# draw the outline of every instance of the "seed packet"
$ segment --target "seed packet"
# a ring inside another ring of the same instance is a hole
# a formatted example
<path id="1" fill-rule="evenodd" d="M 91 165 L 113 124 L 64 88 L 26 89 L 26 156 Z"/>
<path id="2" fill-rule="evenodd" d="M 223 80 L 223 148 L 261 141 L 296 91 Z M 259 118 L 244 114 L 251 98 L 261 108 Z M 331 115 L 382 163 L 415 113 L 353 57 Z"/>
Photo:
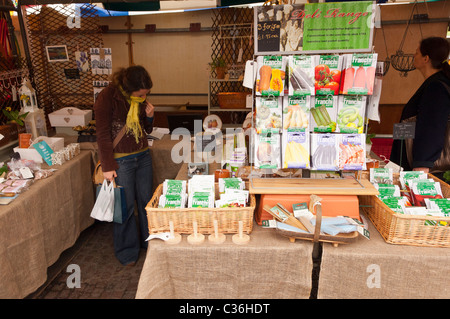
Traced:
<path id="1" fill-rule="evenodd" d="M 386 184 L 374 184 L 374 187 L 379 191 L 379 195 L 377 195 L 381 200 L 386 199 L 386 197 L 389 197 L 394 196 L 399 197 L 400 195 L 400 189 L 398 185 Z"/>
<path id="2" fill-rule="evenodd" d="M 234 194 L 240 197 L 242 196 L 245 200 L 246 203 L 250 202 L 249 201 L 249 192 L 248 190 L 240 189 L 236 189 L 226 188 L 225 190 L 225 194 Z"/>
<path id="3" fill-rule="evenodd" d="M 210 192 L 194 192 L 189 194 L 188 203 L 188 208 L 213 208 L 214 206 L 214 193 Z"/>
<path id="4" fill-rule="evenodd" d="M 366 156 L 365 145 L 365 134 L 339 134 L 339 169 L 344 170 L 366 170 L 366 164 L 365 160 Z"/>
<path id="5" fill-rule="evenodd" d="M 315 67 L 320 56 L 308 55 L 294 55 L 289 57 L 289 68 L 288 66 L 289 74 L 289 96 L 315 95 L 314 75 Z"/>
<path id="6" fill-rule="evenodd" d="M 337 121 L 336 119 L 338 132 L 345 133 L 363 133 L 364 127 L 364 120 L 366 105 L 366 96 L 341 95 L 338 100 Z"/>
<path id="7" fill-rule="evenodd" d="M 310 147 L 309 138 L 309 132 L 302 129 L 288 129 L 283 131 L 282 140 L 282 168 L 310 168 L 310 155 L 309 151 Z"/>
<path id="8" fill-rule="evenodd" d="M 341 79 L 341 75 L 342 63 L 343 59 L 342 55 L 320 55 L 318 59 L 318 65 L 315 66 L 315 95 L 333 95 L 337 96 L 339 94 L 339 90 Z"/>
<path id="9" fill-rule="evenodd" d="M 377 53 L 372 54 L 343 54 L 343 64 L 341 84 L 339 90 L 340 94 L 345 94 L 372 95 L 374 86 L 376 66 L 377 64 Z"/>
<path id="10" fill-rule="evenodd" d="M 311 133 L 311 166 L 313 170 L 328 170 L 335 171 L 339 170 L 339 162 L 338 139 L 338 134 L 325 133 L 321 134 L 317 133 Z"/>
<path id="11" fill-rule="evenodd" d="M 443 213 L 445 216 L 449 216 L 450 212 L 450 198 L 425 198 L 424 200 L 425 204 L 428 209 L 436 209 Z"/>
<path id="12" fill-rule="evenodd" d="M 393 184 L 393 172 L 392 168 L 370 168 L 370 182 L 373 183 L 389 184 Z"/>
<path id="13" fill-rule="evenodd" d="M 279 133 L 282 128 L 282 114 L 283 110 L 282 103 L 282 98 L 276 97 L 258 97 L 255 99 L 256 111 L 256 117 L 255 126 L 257 133 L 268 132 Z"/>
<path id="14" fill-rule="evenodd" d="M 380 199 L 392 210 L 397 213 L 399 213 L 403 214 L 404 212 L 404 208 L 407 207 L 406 202 L 406 198 L 403 196 L 395 196 L 391 195 L 393 196 L 385 196 L 381 198 Z"/>
<path id="15" fill-rule="evenodd" d="M 263 133 L 256 135 L 255 144 L 255 167 L 262 169 L 277 169 L 281 167 L 280 140 L 280 134 L 276 133 Z"/>
<path id="16" fill-rule="evenodd" d="M 331 95 L 320 95 L 313 98 L 311 107 L 310 111 L 311 115 L 311 124 L 310 129 L 314 132 L 336 132 L 336 119 L 338 104 L 338 97 Z"/>
<path id="17" fill-rule="evenodd" d="M 215 191 L 215 185 L 214 183 L 215 179 L 214 175 L 193 175 L 193 177 L 189 180 L 188 187 L 188 193 L 190 194 L 196 192 L 209 192 L 214 193 Z"/>
<path id="18" fill-rule="evenodd" d="M 285 96 L 283 103 L 283 129 L 296 128 L 301 128 L 309 130 L 310 96 L 305 95 L 296 97 L 294 96 Z"/>
<path id="19" fill-rule="evenodd" d="M 431 181 L 427 179 L 420 180 L 415 180 L 409 183 L 411 191 L 414 206 L 426 206 L 424 199 L 427 198 L 443 198 L 441 188 L 439 182 L 434 182 L 432 179 Z"/>
<path id="20" fill-rule="evenodd" d="M 401 189 L 405 190 L 409 190 L 408 183 L 410 181 L 416 179 L 427 179 L 427 175 L 425 172 L 419 171 L 403 171 L 401 172 L 400 173 L 399 178 Z"/>
<path id="21" fill-rule="evenodd" d="M 184 194 L 186 193 L 186 181 L 184 180 L 174 180 L 166 179 L 163 183 L 163 194 L 167 195 Z"/>
<path id="22" fill-rule="evenodd" d="M 256 95 L 263 96 L 283 96 L 285 89 L 285 74 L 287 59 L 287 57 L 283 56 L 257 56 L 257 63 L 258 67 L 256 83 Z"/>
<path id="23" fill-rule="evenodd" d="M 161 208 L 185 208 L 186 202 L 186 195 L 184 194 L 178 194 L 176 195 L 161 195 L 159 199 L 158 207 Z"/>
<path id="24" fill-rule="evenodd" d="M 219 189 L 219 193 L 222 194 L 226 192 L 226 190 L 230 189 L 235 190 L 241 190 L 245 189 L 245 183 L 241 178 L 237 177 L 232 177 L 230 178 L 219 178 L 218 183 Z"/>

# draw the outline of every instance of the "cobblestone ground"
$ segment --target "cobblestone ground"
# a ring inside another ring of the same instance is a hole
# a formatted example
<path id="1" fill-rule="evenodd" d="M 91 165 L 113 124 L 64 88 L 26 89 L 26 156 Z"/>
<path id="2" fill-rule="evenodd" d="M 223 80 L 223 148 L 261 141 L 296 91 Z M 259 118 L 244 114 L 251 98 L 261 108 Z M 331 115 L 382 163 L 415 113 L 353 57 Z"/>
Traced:
<path id="1" fill-rule="evenodd" d="M 51 282 L 48 282 L 29 298 L 38 299 L 134 299 L 137 289 L 139 278 L 145 258 L 145 250 L 141 250 L 141 254 L 135 266 L 122 266 L 114 256 L 112 236 L 112 223 L 106 223 L 96 222 L 91 228 L 84 232 L 90 232 L 88 236 L 72 254 L 65 258 L 68 260 L 58 265 L 59 269 L 54 270 L 57 274 Z M 69 286 L 75 282 L 72 275 L 76 273 L 66 266 L 74 264 L 79 266 L 80 280 L 80 288 L 70 288 Z"/>

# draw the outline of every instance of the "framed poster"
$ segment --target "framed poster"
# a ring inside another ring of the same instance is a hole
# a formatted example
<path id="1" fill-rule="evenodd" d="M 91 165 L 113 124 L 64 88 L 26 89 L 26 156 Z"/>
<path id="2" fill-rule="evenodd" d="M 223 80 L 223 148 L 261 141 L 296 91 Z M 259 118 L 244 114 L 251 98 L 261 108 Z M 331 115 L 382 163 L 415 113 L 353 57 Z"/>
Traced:
<path id="1" fill-rule="evenodd" d="M 67 50 L 67 46 L 65 45 L 55 45 L 53 46 L 46 46 L 46 50 L 48 62 L 58 62 L 69 61 Z"/>
<path id="2" fill-rule="evenodd" d="M 376 6 L 374 1 L 359 1 L 357 2 L 337 2 L 294 4 L 254 7 L 255 55 L 294 54 L 321 53 L 372 52 L 373 29 Z"/>

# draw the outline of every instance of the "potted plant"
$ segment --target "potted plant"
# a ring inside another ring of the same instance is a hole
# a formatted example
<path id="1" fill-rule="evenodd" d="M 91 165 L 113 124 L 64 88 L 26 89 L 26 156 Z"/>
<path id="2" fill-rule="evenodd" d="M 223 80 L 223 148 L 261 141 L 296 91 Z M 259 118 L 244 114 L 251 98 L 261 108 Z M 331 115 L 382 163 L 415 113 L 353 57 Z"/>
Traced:
<path id="1" fill-rule="evenodd" d="M 226 70 L 226 66 L 227 64 L 225 60 L 220 56 L 221 57 L 217 57 L 211 62 L 209 64 L 210 67 L 212 72 L 216 71 L 216 78 L 219 79 L 224 79 Z"/>
<path id="2" fill-rule="evenodd" d="M 19 125 L 20 126 L 24 126 L 24 121 L 23 121 L 27 116 L 29 112 L 24 113 L 20 113 L 20 111 L 18 110 L 12 110 L 11 107 L 6 107 L 6 108 L 2 110 L 5 116 L 8 118 L 10 124 L 11 123 L 15 123 Z"/>
<path id="3" fill-rule="evenodd" d="M 374 133 L 369 133 L 370 129 L 371 128 L 368 128 L 366 136 L 366 154 L 369 154 L 371 150 L 372 144 L 372 140 L 370 139 L 374 138 L 376 134 Z"/>

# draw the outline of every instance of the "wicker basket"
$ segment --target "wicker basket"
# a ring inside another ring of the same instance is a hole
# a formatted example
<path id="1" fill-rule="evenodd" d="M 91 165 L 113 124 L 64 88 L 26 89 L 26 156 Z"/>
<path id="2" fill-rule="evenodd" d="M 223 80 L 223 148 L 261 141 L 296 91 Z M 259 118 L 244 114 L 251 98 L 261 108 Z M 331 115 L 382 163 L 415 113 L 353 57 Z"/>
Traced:
<path id="1" fill-rule="evenodd" d="M 149 231 L 150 234 L 170 231 L 169 224 L 170 220 L 173 220 L 174 231 L 181 234 L 189 234 L 193 233 L 193 221 L 197 220 L 198 232 L 204 234 L 210 234 L 214 233 L 214 220 L 217 219 L 219 232 L 226 234 L 239 233 L 239 221 L 243 220 L 243 232 L 250 234 L 253 226 L 253 216 L 256 203 L 255 196 L 250 194 L 249 203 L 249 207 L 237 208 L 158 208 L 158 203 L 163 190 L 163 186 L 161 183 L 155 191 L 151 200 L 146 207 Z M 218 189 L 218 185 L 216 182 L 216 195 L 219 194 Z"/>
<path id="2" fill-rule="evenodd" d="M 218 93 L 217 95 L 220 108 L 233 109 L 239 109 L 246 108 L 246 98 L 249 93 L 239 92 L 224 92 L 222 93 Z"/>
<path id="3" fill-rule="evenodd" d="M 359 196 L 359 200 L 363 210 L 388 244 L 399 244 L 417 246 L 450 247 L 450 217 L 421 216 L 400 214 L 393 211 L 376 196 Z M 450 186 L 429 173 L 429 177 L 440 182 L 443 195 L 446 199 L 450 197 Z M 398 174 L 394 174 L 394 183 L 398 184 Z M 426 220 L 435 222 L 434 226 L 425 224 Z M 440 222 L 448 223 L 445 226 L 439 224 Z"/>

